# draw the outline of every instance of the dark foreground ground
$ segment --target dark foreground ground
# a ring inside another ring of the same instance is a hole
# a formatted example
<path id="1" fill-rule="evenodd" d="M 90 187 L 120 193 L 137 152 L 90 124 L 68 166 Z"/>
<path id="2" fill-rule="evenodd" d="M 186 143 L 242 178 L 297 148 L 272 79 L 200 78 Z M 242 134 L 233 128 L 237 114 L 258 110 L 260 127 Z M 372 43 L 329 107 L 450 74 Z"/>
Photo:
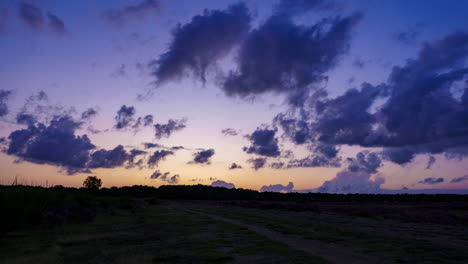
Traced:
<path id="1" fill-rule="evenodd" d="M 0 263 L 242 263 L 468 263 L 468 236 L 466 219 L 468 210 L 464 200 L 445 202 L 419 202 L 415 203 L 401 202 L 328 202 L 254 201 L 172 200 L 136 198 L 130 203 L 122 203 L 122 199 L 105 201 L 99 198 L 101 204 L 92 219 L 76 216 L 69 221 L 57 222 L 58 215 L 65 215 L 64 211 L 49 210 L 41 224 L 25 226 L 1 233 L 0 242 Z M 87 214 L 83 208 L 75 206 L 73 210 Z"/>

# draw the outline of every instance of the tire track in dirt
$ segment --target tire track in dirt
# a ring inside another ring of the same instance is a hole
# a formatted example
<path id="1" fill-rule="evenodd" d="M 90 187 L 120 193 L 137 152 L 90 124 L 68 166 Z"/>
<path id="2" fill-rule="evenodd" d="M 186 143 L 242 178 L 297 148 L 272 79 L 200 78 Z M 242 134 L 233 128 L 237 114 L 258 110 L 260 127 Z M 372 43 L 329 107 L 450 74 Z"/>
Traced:
<path id="1" fill-rule="evenodd" d="M 332 263 L 341 264 L 341 263 L 352 264 L 356 263 L 357 264 L 379 263 L 383 264 L 392 263 L 396 263 L 387 258 L 379 257 L 375 255 L 371 255 L 365 252 L 360 252 L 348 247 L 347 247 L 333 243 L 329 243 L 317 240 L 307 240 L 295 235 L 288 235 L 280 233 L 258 225 L 247 223 L 246 222 L 200 211 L 180 208 L 179 209 L 192 213 L 204 215 L 216 220 L 225 222 L 248 229 L 256 233 L 264 236 L 272 240 L 283 243 L 294 249 L 303 251 L 315 256 L 321 257 Z"/>

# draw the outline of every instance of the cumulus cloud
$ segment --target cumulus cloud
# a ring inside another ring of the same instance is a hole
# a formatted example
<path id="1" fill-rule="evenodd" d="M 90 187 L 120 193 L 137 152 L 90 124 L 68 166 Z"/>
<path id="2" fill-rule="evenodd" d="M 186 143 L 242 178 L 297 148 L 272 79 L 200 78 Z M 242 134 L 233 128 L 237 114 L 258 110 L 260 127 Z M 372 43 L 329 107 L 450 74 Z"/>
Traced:
<path id="1" fill-rule="evenodd" d="M 103 14 L 104 18 L 110 22 L 118 26 L 121 26 L 131 19 L 139 20 L 143 20 L 148 14 L 153 13 L 160 10 L 161 5 L 159 0 L 144 0 L 138 4 L 132 5 L 128 5 L 120 9 L 107 10 Z"/>
<path id="2" fill-rule="evenodd" d="M 229 73 L 224 81 L 223 88 L 227 95 L 243 97 L 253 96 L 267 92 L 286 93 L 293 93 L 310 86 L 316 86 L 324 83 L 327 79 L 326 73 L 336 65 L 338 61 L 348 50 L 352 30 L 361 18 L 362 14 L 354 14 L 348 17 L 326 18 L 316 24 L 307 26 L 294 23 L 292 18 L 288 13 L 278 12 L 270 17 L 261 25 L 249 33 L 240 49 L 237 59 L 237 69 Z"/>
<path id="3" fill-rule="evenodd" d="M 87 173 L 96 168 L 113 168 L 123 166 L 135 166 L 134 158 L 145 153 L 138 150 L 134 150 L 127 152 L 122 145 L 120 145 L 111 150 L 102 149 L 96 150 L 96 146 L 92 144 L 87 135 L 76 135 L 76 131 L 81 128 L 82 123 L 74 120 L 71 116 L 65 115 L 63 116 L 56 116 L 48 125 L 23 117 L 17 121 L 28 126 L 26 128 L 13 131 L 8 137 L 9 141 L 8 147 L 6 151 L 7 154 L 16 156 L 22 160 L 40 164 L 49 164 L 61 167 L 69 174 L 85 172 Z"/>
<path id="4" fill-rule="evenodd" d="M 252 134 L 248 136 L 252 146 L 242 148 L 244 151 L 250 154 L 255 154 L 263 156 L 274 157 L 279 157 L 280 153 L 278 145 L 278 141 L 275 137 L 276 130 L 271 130 L 267 128 L 257 128 Z"/>
<path id="5" fill-rule="evenodd" d="M 129 126 L 133 123 L 134 119 L 134 116 L 136 112 L 135 107 L 131 106 L 122 105 L 120 109 L 118 111 L 116 116 L 115 117 L 116 123 L 115 128 L 118 129 L 123 129 Z"/>
<path id="6" fill-rule="evenodd" d="M 83 120 L 88 120 L 94 117 L 98 114 L 97 110 L 92 108 L 88 108 L 88 109 L 83 112 L 82 111 L 81 118 Z"/>
<path id="7" fill-rule="evenodd" d="M 155 133 L 155 137 L 158 139 L 171 136 L 174 132 L 179 131 L 185 128 L 186 126 L 187 119 L 184 118 L 179 120 L 169 119 L 167 123 L 160 123 L 154 124 Z"/>
<path id="8" fill-rule="evenodd" d="M 210 164 L 210 159 L 215 153 L 214 149 L 206 149 L 208 150 L 203 150 L 195 153 L 194 155 L 194 159 L 189 163 L 202 164 Z"/>
<path id="9" fill-rule="evenodd" d="M 452 179 L 451 182 L 452 183 L 456 183 L 461 182 L 467 180 L 468 180 L 468 175 L 464 175 L 464 176 Z"/>
<path id="10" fill-rule="evenodd" d="M 8 110 L 7 102 L 11 94 L 11 91 L 3 90 L 0 89 L 0 117 L 7 115 L 9 111 Z"/>
<path id="11" fill-rule="evenodd" d="M 188 24 L 180 25 L 173 31 L 173 39 L 169 45 L 169 50 L 151 63 L 153 67 L 153 74 L 157 79 L 157 83 L 163 83 L 170 80 L 177 80 L 183 77 L 186 72 L 190 72 L 195 77 L 205 82 L 208 68 L 213 65 L 221 58 L 228 54 L 235 44 L 239 42 L 248 31 L 251 18 L 247 7 L 243 2 L 229 6 L 226 10 L 217 10 L 205 11 L 203 15 L 196 15 Z"/>
<path id="12" fill-rule="evenodd" d="M 441 178 L 428 177 L 423 180 L 418 182 L 419 183 L 425 184 L 429 184 L 431 185 L 441 183 L 445 181 L 443 180 L 445 179 Z"/>
<path id="13" fill-rule="evenodd" d="M 370 174 L 377 173 L 378 168 L 382 165 L 381 159 L 380 159 L 376 153 L 364 151 L 365 152 L 361 152 L 357 153 L 356 158 L 346 158 L 349 163 L 348 169 L 353 172 L 358 172 L 360 171 L 365 172 Z"/>
<path id="14" fill-rule="evenodd" d="M 213 181 L 210 186 L 215 187 L 223 187 L 229 189 L 234 189 L 235 187 L 235 185 L 231 183 L 226 182 L 221 180 L 215 180 L 217 181 Z"/>
<path id="15" fill-rule="evenodd" d="M 147 163 L 150 168 L 157 167 L 159 163 L 161 160 L 165 160 L 166 157 L 170 155 L 174 155 L 174 153 L 173 151 L 165 150 L 157 150 L 150 156 L 147 162 Z"/>
<path id="16" fill-rule="evenodd" d="M 238 135 L 239 132 L 236 130 L 232 128 L 227 128 L 225 129 L 224 129 L 220 132 L 225 136 L 234 136 Z"/>
<path id="17" fill-rule="evenodd" d="M 290 181 L 288 185 L 277 184 L 275 185 L 265 185 L 261 187 L 260 192 L 282 192 L 287 193 L 294 192 L 294 184 L 291 182 Z"/>
<path id="18" fill-rule="evenodd" d="M 231 170 L 237 169 L 241 169 L 242 167 L 243 166 L 236 164 L 238 163 L 232 163 L 230 167 L 228 168 Z"/>
<path id="19" fill-rule="evenodd" d="M 266 158 L 252 158 L 246 161 L 252 164 L 252 168 L 256 170 L 260 169 L 264 167 L 265 167 L 267 160 Z"/>
<path id="20" fill-rule="evenodd" d="M 297 110 L 278 115 L 273 124 L 282 129 L 286 137 L 296 144 L 306 144 L 351 145 L 365 147 L 383 147 L 382 158 L 400 164 L 411 162 L 417 154 L 444 154 L 449 158 L 460 158 L 468 155 L 468 123 L 466 119 L 468 111 L 468 90 L 466 86 L 459 97 L 450 91 L 454 83 L 467 83 L 468 69 L 465 65 L 468 54 L 468 32 L 455 32 L 443 38 L 424 44 L 415 58 L 408 60 L 405 65 L 393 67 L 387 82 L 377 85 L 363 83 L 359 89 L 353 88 L 334 98 L 329 98 L 326 90 L 318 89 L 307 97 L 307 102 L 299 106 Z"/>
<path id="21" fill-rule="evenodd" d="M 180 179 L 180 176 L 177 174 L 171 176 L 170 173 L 171 172 L 164 172 L 164 173 L 159 170 L 156 170 L 150 177 L 151 180 L 160 180 L 166 182 L 170 184 L 178 184 Z"/>
<path id="22" fill-rule="evenodd" d="M 323 193 L 381 193 L 382 189 L 379 187 L 384 183 L 384 179 L 382 178 L 371 179 L 371 174 L 363 171 L 343 171 L 338 173 L 333 180 L 325 181 L 323 185 L 318 188 L 317 191 Z"/>

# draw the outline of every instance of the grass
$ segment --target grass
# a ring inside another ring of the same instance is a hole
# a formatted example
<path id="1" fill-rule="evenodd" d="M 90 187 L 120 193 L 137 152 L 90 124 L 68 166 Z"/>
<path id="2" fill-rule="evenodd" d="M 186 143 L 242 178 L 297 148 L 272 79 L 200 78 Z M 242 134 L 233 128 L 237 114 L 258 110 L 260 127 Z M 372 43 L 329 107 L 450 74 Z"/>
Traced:
<path id="1" fill-rule="evenodd" d="M 460 263 L 464 263 L 468 258 L 465 249 L 437 245 L 425 239 L 406 239 L 398 237 L 399 233 L 392 236 L 375 233 L 357 231 L 330 224 L 320 223 L 304 219 L 298 216 L 293 220 L 290 218 L 282 216 L 283 212 L 275 215 L 269 214 L 265 217 L 265 212 L 261 210 L 230 207 L 217 207 L 202 205 L 191 205 L 190 207 L 198 211 L 221 216 L 242 221 L 248 223 L 253 223 L 284 234 L 293 234 L 309 240 L 319 240 L 328 243 L 342 244 L 343 246 L 356 248 L 369 253 L 373 253 L 377 255 L 388 254 L 394 255 L 394 259 L 398 259 L 402 262 Z"/>
<path id="2" fill-rule="evenodd" d="M 285 244 L 271 240 L 247 229 L 223 222 L 217 221 L 202 215 L 193 215 L 186 212 L 176 210 L 170 206 L 159 204 L 133 214 L 127 210 L 120 210 L 113 216 L 99 215 L 94 222 L 85 224 L 73 223 L 66 224 L 49 230 L 30 229 L 8 233 L 0 239 L 0 263 L 7 263 L 122 263 L 219 263 L 234 262 L 241 263 L 247 260 L 257 263 L 310 263 L 328 263 L 325 260 L 290 248 Z"/>

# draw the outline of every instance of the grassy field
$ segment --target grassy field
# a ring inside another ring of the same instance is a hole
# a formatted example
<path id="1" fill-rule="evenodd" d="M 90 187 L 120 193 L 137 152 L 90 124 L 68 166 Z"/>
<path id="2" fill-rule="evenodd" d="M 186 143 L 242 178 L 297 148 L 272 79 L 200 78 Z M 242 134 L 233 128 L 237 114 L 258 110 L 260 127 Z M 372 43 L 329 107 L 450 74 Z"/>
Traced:
<path id="1" fill-rule="evenodd" d="M 327 203 L 309 204 L 277 201 L 181 200 L 154 199 L 155 197 L 118 196 L 100 195 L 83 191 L 16 188 L 14 193 L 0 192 L 3 198 L 2 209 L 11 208 L 11 216 L 3 222 L 9 224 L 10 230 L 3 229 L 0 239 L 0 263 L 234 263 L 468 263 L 468 236 L 466 218 L 467 207 L 463 200 L 437 203 L 390 203 L 386 206 L 378 202 L 384 210 L 376 211 L 374 203 Z M 427 222 L 421 217 L 392 217 L 391 212 L 400 213 L 404 211 L 413 212 L 419 216 L 426 211 Z M 450 218 L 430 219 L 431 214 L 435 216 L 443 210 Z M 8 204 L 5 197 L 10 197 Z"/>

